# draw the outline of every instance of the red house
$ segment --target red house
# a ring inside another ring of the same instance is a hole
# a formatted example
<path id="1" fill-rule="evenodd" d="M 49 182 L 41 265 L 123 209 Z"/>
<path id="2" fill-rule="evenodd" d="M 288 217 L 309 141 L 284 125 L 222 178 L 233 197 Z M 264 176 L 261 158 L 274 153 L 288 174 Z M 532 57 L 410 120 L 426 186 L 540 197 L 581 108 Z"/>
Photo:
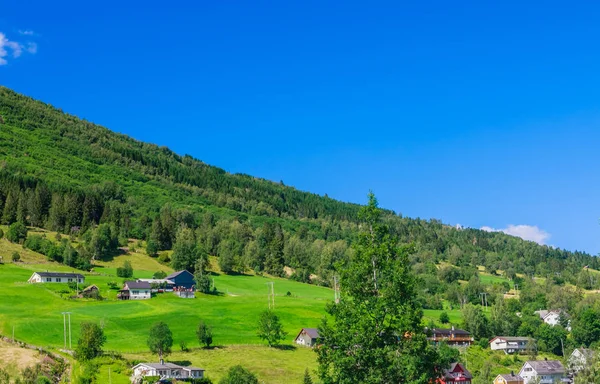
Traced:
<path id="1" fill-rule="evenodd" d="M 444 370 L 442 377 L 438 381 L 439 384 L 461 383 L 462 384 L 471 384 L 472 378 L 472 374 L 465 368 L 459 363 L 452 363 L 449 369 Z"/>

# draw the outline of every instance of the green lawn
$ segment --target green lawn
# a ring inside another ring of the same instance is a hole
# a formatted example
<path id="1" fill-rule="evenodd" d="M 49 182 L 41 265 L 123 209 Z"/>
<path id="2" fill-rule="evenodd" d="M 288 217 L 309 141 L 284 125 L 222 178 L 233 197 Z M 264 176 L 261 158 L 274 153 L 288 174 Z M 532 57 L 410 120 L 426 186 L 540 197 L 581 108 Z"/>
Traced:
<path id="1" fill-rule="evenodd" d="M 56 264 L 28 265 L 3 264 L 0 268 L 0 332 L 7 335 L 15 325 L 16 338 L 38 345 L 56 347 L 63 346 L 63 322 L 61 312 L 66 311 L 72 312 L 73 339 L 77 340 L 80 321 L 92 321 L 103 324 L 107 339 L 106 349 L 124 352 L 145 351 L 147 334 L 151 325 L 159 321 L 164 321 L 171 327 L 176 343 L 184 339 L 190 346 L 196 345 L 195 330 L 200 318 L 213 327 L 215 344 L 220 345 L 261 343 L 255 334 L 255 326 L 260 312 L 267 308 L 267 282 L 275 281 L 276 310 L 289 334 L 286 341 L 290 343 L 301 327 L 316 327 L 324 313 L 325 303 L 333 297 L 332 290 L 287 280 L 252 276 L 238 276 L 214 275 L 215 285 L 223 294 L 217 296 L 198 294 L 196 299 L 181 299 L 170 293 L 160 294 L 150 300 L 138 301 L 115 301 L 116 291 L 109 291 L 107 282 L 123 280 L 112 276 L 86 274 L 86 283 L 98 285 L 102 295 L 109 299 L 102 301 L 80 301 L 64 299 L 58 292 L 65 286 L 25 283 L 34 270 L 72 271 L 72 268 Z M 139 277 L 151 275 L 152 271 L 137 270 L 135 275 Z"/>

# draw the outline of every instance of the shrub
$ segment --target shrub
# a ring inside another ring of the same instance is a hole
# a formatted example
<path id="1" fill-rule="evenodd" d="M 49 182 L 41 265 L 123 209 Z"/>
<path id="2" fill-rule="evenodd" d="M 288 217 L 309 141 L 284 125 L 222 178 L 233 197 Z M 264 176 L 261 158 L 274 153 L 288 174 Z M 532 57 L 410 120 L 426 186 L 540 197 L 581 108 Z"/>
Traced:
<path id="1" fill-rule="evenodd" d="M 122 267 L 117 268 L 117 275 L 118 277 L 129 278 L 133 276 L 133 269 L 130 262 L 129 261 L 125 261 Z"/>
<path id="2" fill-rule="evenodd" d="M 182 352 L 186 352 L 188 351 L 187 344 L 185 340 L 181 340 L 179 344 L 180 344 L 180 348 Z"/>
<path id="3" fill-rule="evenodd" d="M 446 324 L 450 322 L 449 315 L 445 312 L 441 312 L 443 313 L 440 313 L 439 319 L 442 324 Z"/>
<path id="4" fill-rule="evenodd" d="M 12 261 L 15 262 L 19 262 L 21 257 L 19 253 L 15 251 L 14 253 L 13 251 L 12 257 Z"/>
<path id="5" fill-rule="evenodd" d="M 237 365 L 232 367 L 228 370 L 227 375 L 220 380 L 218 384 L 258 384 L 259 382 L 256 376 L 251 372 L 246 369 L 240 365 Z"/>
<path id="6" fill-rule="evenodd" d="M 168 263 L 170 263 L 171 259 L 169 257 L 167 253 L 161 253 L 158 258 L 159 262 L 167 264 Z"/>
<path id="7" fill-rule="evenodd" d="M 166 272 L 162 271 L 158 271 L 153 274 L 153 278 L 156 279 L 163 279 L 167 276 Z"/>
<path id="8" fill-rule="evenodd" d="M 23 223 L 19 222 L 14 222 L 16 223 L 11 224 L 6 235 L 7 240 L 14 243 L 22 243 L 27 237 L 27 228 Z"/>

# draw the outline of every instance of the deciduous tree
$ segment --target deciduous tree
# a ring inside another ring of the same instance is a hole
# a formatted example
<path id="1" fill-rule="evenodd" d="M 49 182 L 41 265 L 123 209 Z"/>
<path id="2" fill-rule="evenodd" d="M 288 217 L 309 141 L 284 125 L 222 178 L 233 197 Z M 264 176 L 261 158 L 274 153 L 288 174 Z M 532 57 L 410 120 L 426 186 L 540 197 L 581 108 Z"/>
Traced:
<path id="1" fill-rule="evenodd" d="M 273 346 L 277 345 L 284 339 L 287 334 L 284 330 L 278 316 L 271 310 L 266 310 L 260 314 L 258 325 L 257 335 L 261 339 L 265 340 L 269 346 Z"/>
<path id="2" fill-rule="evenodd" d="M 150 329 L 149 338 L 148 336 L 147 344 L 151 352 L 155 354 L 158 354 L 160 359 L 162 360 L 164 356 L 170 354 L 173 343 L 173 338 L 172 333 L 167 324 L 163 322 L 158 322 Z"/>
<path id="3" fill-rule="evenodd" d="M 87 322 L 83 322 L 81 325 L 81 331 L 77 346 L 76 345 L 75 355 L 77 359 L 83 361 L 92 359 L 101 355 L 102 353 L 102 347 L 106 341 L 106 337 L 101 327 L 95 323 Z"/>

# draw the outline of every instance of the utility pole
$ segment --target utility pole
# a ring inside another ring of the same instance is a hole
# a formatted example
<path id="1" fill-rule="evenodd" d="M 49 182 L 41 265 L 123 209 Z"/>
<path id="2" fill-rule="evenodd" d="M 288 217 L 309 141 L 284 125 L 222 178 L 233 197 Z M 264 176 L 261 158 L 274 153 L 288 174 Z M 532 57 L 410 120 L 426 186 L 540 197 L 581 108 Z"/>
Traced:
<path id="1" fill-rule="evenodd" d="M 269 286 L 268 289 L 269 292 L 268 297 L 268 306 L 270 310 L 274 309 L 275 307 L 275 301 L 274 286 L 274 282 L 267 282 L 269 283 L 265 283 Z"/>
<path id="2" fill-rule="evenodd" d="M 15 341 L 15 327 L 13 324 L 12 331 L 12 340 L 14 344 Z"/>
<path id="3" fill-rule="evenodd" d="M 339 303 L 340 299 L 340 295 L 338 277 L 336 276 L 334 276 L 334 301 L 336 304 Z"/>
<path id="4" fill-rule="evenodd" d="M 71 312 L 62 312 L 63 318 L 64 338 L 64 348 L 66 351 L 67 339 L 67 315 L 68 317 L 68 322 L 69 328 L 68 326 L 69 338 L 69 346 L 70 350 L 72 348 L 71 329 Z"/>

